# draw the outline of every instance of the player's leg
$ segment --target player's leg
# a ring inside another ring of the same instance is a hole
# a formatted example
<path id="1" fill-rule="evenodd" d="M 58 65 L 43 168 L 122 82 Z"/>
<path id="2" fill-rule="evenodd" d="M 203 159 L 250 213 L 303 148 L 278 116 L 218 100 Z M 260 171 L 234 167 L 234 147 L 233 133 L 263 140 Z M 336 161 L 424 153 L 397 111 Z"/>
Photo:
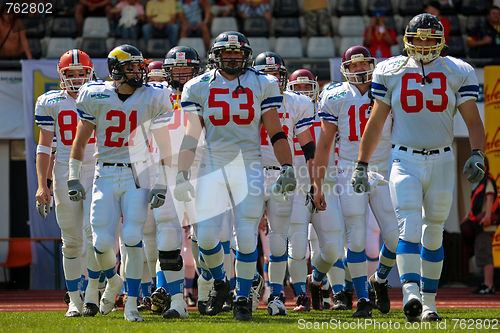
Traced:
<path id="1" fill-rule="evenodd" d="M 224 254 L 223 258 L 223 262 L 225 274 L 227 278 L 230 282 L 230 291 L 228 294 L 222 310 L 225 312 L 228 312 L 232 310 L 233 302 L 233 295 L 234 287 L 231 281 L 233 274 L 233 257 L 231 251 L 231 241 L 232 237 L 233 225 L 234 216 L 232 211 L 229 206 L 228 209 L 224 214 L 222 222 L 222 226 L 220 232 L 220 238 Z"/>
<path id="2" fill-rule="evenodd" d="M 191 231 L 192 251 L 193 255 L 199 275 L 197 282 L 198 288 L 198 295 L 197 306 L 200 314 L 205 315 L 208 302 L 209 293 L 213 286 L 213 280 L 210 272 L 203 259 L 201 255 L 197 241 L 196 232 L 197 228 L 197 224 L 193 224 L 191 227 Z"/>
<path id="3" fill-rule="evenodd" d="M 380 229 L 370 207 L 367 213 L 368 214 L 367 223 L 367 227 L 366 250 L 365 248 L 367 258 L 368 276 L 370 276 L 376 272 L 379 265 L 380 245 Z M 397 230 L 397 221 L 396 223 L 396 232 Z M 394 254 L 395 257 L 395 251 Z"/>
<path id="4" fill-rule="evenodd" d="M 188 306 L 196 306 L 196 300 L 193 295 L 195 294 L 193 290 L 194 286 L 194 281 L 196 273 L 196 267 L 195 262 L 193 257 L 191 240 L 190 235 L 189 227 L 187 228 L 183 228 L 182 233 L 182 256 L 184 261 L 185 273 L 185 282 L 184 295 Z"/>
<path id="5" fill-rule="evenodd" d="M 390 310 L 390 301 L 387 288 L 387 277 L 396 261 L 396 251 L 399 238 L 399 233 L 397 220 L 390 196 L 389 186 L 376 186 L 369 195 L 370 199 L 370 206 L 380 228 L 380 232 L 384 243 L 379 255 L 379 265 L 375 274 L 371 276 L 369 282 L 376 294 L 376 304 L 379 310 L 383 313 L 388 313 Z"/>
<path id="6" fill-rule="evenodd" d="M 54 187 L 55 209 L 57 222 L 61 230 L 63 262 L 64 273 L 68 292 L 70 297 L 70 301 L 68 310 L 65 315 L 67 317 L 76 317 L 81 315 L 83 304 L 81 300 L 79 286 L 81 279 L 82 258 L 84 242 L 83 237 L 83 206 L 81 202 L 74 202 L 69 199 L 67 184 L 68 170 L 67 166 L 56 163 L 54 166 Z"/>
<path id="7" fill-rule="evenodd" d="M 269 269 L 269 258 L 270 254 L 267 219 L 264 215 L 261 220 L 263 224 L 262 219 L 266 225 L 265 230 L 259 229 L 259 233 L 260 241 L 262 249 L 263 262 L 263 277 L 265 282 L 264 291 L 262 297 L 264 302 L 268 302 L 268 299 L 270 295 L 269 273 L 268 275 Z"/>
<path id="8" fill-rule="evenodd" d="M 147 216 L 143 231 L 143 243 L 144 259 L 143 274 L 141 282 L 141 292 L 142 296 L 140 310 L 149 310 L 151 306 L 151 292 L 156 286 L 156 263 L 158 254 L 156 240 L 156 228 L 152 210 L 148 208 L 147 212 Z"/>
<path id="9" fill-rule="evenodd" d="M 435 300 L 444 258 L 444 252 L 442 244 L 444 223 L 448 216 L 451 206 L 453 195 L 453 190 L 455 183 L 455 171 L 453 152 L 447 152 L 441 156 L 437 156 L 432 159 L 431 172 L 431 176 L 424 185 L 424 197 L 423 208 L 424 212 L 421 257 L 421 289 L 423 310 L 422 313 L 422 320 L 431 321 L 436 321 L 441 319 L 437 313 Z"/>
<path id="10" fill-rule="evenodd" d="M 120 220 L 121 212 L 119 200 L 115 195 L 115 185 L 117 178 L 114 167 L 103 166 L 99 164 L 96 168 L 96 175 L 94 179 L 91 208 L 90 213 L 90 220 L 93 236 L 93 245 L 97 261 L 108 282 L 100 301 L 100 313 L 107 314 L 112 310 L 115 303 L 116 296 L 123 286 L 123 281 L 121 277 L 116 274 L 116 262 L 115 247 L 118 225 Z"/>
<path id="11" fill-rule="evenodd" d="M 399 233 L 399 240 L 396 252 L 396 259 L 403 292 L 403 309 L 408 321 L 419 320 L 422 309 L 419 284 L 420 284 L 420 254 L 419 245 L 422 232 L 422 186 L 419 178 L 421 173 L 425 172 L 425 165 L 422 160 L 393 150 L 392 155 L 393 162 L 390 177 L 390 187 L 391 197 L 398 221 Z"/>
<path id="12" fill-rule="evenodd" d="M 289 239 L 288 248 L 288 267 L 291 283 L 297 297 L 296 306 L 293 311 L 310 311 L 311 301 L 306 292 L 307 266 L 306 261 L 306 255 L 308 243 L 308 228 L 311 215 L 304 203 L 305 203 L 305 196 L 299 189 L 294 197 L 294 202 L 290 219 Z"/>

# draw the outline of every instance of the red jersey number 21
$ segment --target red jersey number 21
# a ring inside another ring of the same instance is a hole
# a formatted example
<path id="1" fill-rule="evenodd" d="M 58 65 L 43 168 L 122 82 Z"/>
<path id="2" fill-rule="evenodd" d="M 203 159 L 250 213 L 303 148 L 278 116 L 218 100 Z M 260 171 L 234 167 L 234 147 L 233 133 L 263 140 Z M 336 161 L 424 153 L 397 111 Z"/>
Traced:
<path id="1" fill-rule="evenodd" d="M 119 147 L 133 145 L 133 141 L 135 134 L 135 130 L 137 126 L 137 110 L 132 110 L 128 118 L 129 126 L 129 141 L 124 143 L 125 138 L 121 137 L 117 138 L 114 140 L 112 139 L 113 133 L 122 133 L 125 129 L 127 125 L 127 116 L 125 112 L 118 110 L 110 110 L 106 115 L 106 120 L 111 121 L 115 119 L 113 118 L 118 118 L 118 124 L 115 126 L 109 126 L 106 130 L 106 137 L 104 145 L 107 147 Z"/>

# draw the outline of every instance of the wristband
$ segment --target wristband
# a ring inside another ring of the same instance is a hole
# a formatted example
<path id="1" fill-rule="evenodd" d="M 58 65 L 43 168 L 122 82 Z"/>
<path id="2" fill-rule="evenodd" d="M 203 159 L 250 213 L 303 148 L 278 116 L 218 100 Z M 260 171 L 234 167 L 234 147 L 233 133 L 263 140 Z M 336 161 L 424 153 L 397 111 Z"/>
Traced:
<path id="1" fill-rule="evenodd" d="M 36 154 L 45 154 L 50 156 L 52 152 L 52 148 L 50 147 L 45 146 L 41 145 L 37 145 Z"/>
<path id="2" fill-rule="evenodd" d="M 157 179 L 157 184 L 155 185 L 166 186 L 167 184 L 167 176 L 169 167 L 167 165 L 163 164 L 161 164 L 159 168 L 159 171 Z"/>
<path id="3" fill-rule="evenodd" d="M 69 161 L 69 173 L 68 180 L 80 179 L 79 178 L 80 170 L 82 165 L 82 161 L 72 158 L 70 158 Z"/>

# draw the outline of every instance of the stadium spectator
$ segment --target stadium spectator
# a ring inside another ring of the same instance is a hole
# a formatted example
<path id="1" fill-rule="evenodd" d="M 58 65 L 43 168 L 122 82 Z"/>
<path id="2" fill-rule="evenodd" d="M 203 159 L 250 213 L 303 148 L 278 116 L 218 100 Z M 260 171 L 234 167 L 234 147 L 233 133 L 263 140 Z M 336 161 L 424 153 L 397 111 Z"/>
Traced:
<path id="1" fill-rule="evenodd" d="M 16 17 L 14 13 L 8 13 L 4 3 L 0 3 L 0 59 L 18 59 L 23 58 L 32 59 L 32 54 L 27 40 L 25 27 L 22 20 L 20 18 Z"/>
<path id="2" fill-rule="evenodd" d="M 177 22 L 178 22 L 178 15 L 182 10 L 179 2 L 175 0 L 149 0 L 146 5 L 146 24 L 142 26 L 143 37 L 146 42 L 150 39 L 154 37 L 160 38 L 164 37 L 168 38 L 171 47 L 177 45 L 178 35 L 179 30 Z"/>
<path id="3" fill-rule="evenodd" d="M 306 28 L 306 33 L 307 37 L 316 36 L 331 36 L 330 23 L 330 16 L 328 12 L 328 5 L 327 0 L 304 0 L 303 7 L 305 24 Z"/>
<path id="4" fill-rule="evenodd" d="M 487 19 L 479 22 L 469 34 L 466 41 L 467 45 L 470 49 L 469 54 L 471 57 L 484 58 L 495 58 L 499 57 L 500 51 L 500 8 L 496 6 L 492 6 L 488 12 Z"/>
<path id="5" fill-rule="evenodd" d="M 122 0 L 115 6 L 109 8 L 108 16 L 112 17 L 110 24 L 110 35 L 117 35 L 124 39 L 138 39 L 138 30 L 139 28 L 138 23 L 142 21 L 144 16 L 144 9 L 141 0 Z M 116 20 L 118 20 L 118 29 L 117 33 L 114 31 L 116 26 Z"/>
<path id="6" fill-rule="evenodd" d="M 212 16 L 211 15 L 209 0 L 181 0 L 182 11 L 179 16 L 182 24 L 181 25 L 180 38 L 186 37 L 197 36 L 201 35 L 204 42 L 205 49 L 208 50 L 210 46 L 210 24 Z"/>
<path id="7" fill-rule="evenodd" d="M 377 58 L 387 58 L 391 57 L 391 46 L 398 44 L 396 33 L 393 29 L 390 28 L 385 25 L 385 12 L 382 10 L 376 10 L 372 13 L 372 17 L 370 19 L 370 26 L 365 30 L 364 37 L 363 45 L 369 49 L 372 55 L 373 55 Z"/>
<path id="8" fill-rule="evenodd" d="M 211 14 L 216 17 L 223 16 L 225 17 L 230 16 L 235 16 L 237 2 L 239 1 L 235 0 L 219 0 L 217 1 L 212 1 L 214 2 L 211 7 Z"/>
<path id="9" fill-rule="evenodd" d="M 269 0 L 240 0 L 239 8 L 238 9 L 240 18 L 244 20 L 250 17 L 264 17 L 267 21 L 269 25 L 271 21 L 271 11 L 269 3 Z"/>
<path id="10" fill-rule="evenodd" d="M 83 30 L 83 26 L 85 17 L 90 16 L 107 16 L 108 20 L 110 20 L 109 13 L 109 8 L 111 5 L 111 0 L 79 0 L 79 2 L 76 6 L 75 13 L 75 19 L 77 23 L 78 27 L 78 36 L 81 36 Z"/>
<path id="11" fill-rule="evenodd" d="M 441 5 L 439 1 L 428 1 L 425 6 L 424 8 L 424 12 L 436 16 L 439 20 L 443 26 L 444 30 L 444 35 L 447 43 L 450 31 L 450 24 L 449 20 L 445 17 L 441 16 Z"/>

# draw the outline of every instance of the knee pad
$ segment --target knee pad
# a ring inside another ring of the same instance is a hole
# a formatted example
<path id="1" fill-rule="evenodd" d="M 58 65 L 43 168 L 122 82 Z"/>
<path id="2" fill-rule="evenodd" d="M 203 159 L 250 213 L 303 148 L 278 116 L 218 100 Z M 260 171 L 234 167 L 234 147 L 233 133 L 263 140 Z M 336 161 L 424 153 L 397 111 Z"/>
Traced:
<path id="1" fill-rule="evenodd" d="M 122 231 L 122 239 L 125 244 L 136 244 L 142 241 L 143 236 L 142 232 L 142 228 L 140 225 L 136 225 L 132 226 L 129 225 L 126 229 L 125 226 Z"/>
<path id="2" fill-rule="evenodd" d="M 425 199 L 424 205 L 425 219 L 431 223 L 438 224 L 442 224 L 448 218 L 451 206 L 452 200 L 452 195 L 447 192 L 440 192 L 436 193 L 432 193 L 430 197 Z"/>
<path id="3" fill-rule="evenodd" d="M 356 252 L 360 252 L 365 250 L 366 240 L 366 230 L 363 221 L 362 222 L 363 217 L 359 217 L 361 218 L 357 221 L 353 221 L 349 222 L 350 219 L 346 219 L 346 225 L 348 232 L 348 247 L 351 251 Z"/>
<path id="4" fill-rule="evenodd" d="M 75 242 L 71 242 L 63 241 L 62 252 L 64 257 L 69 258 L 75 258 L 81 256 L 83 252 L 83 249 L 82 244 L 79 244 Z"/>
<path id="5" fill-rule="evenodd" d="M 286 242 L 287 240 L 285 235 L 281 234 L 273 233 L 271 232 L 269 235 L 269 243 L 270 251 L 273 256 L 279 257 L 283 256 L 286 252 Z"/>
<path id="6" fill-rule="evenodd" d="M 183 259 L 181 255 L 181 251 L 179 248 L 178 250 L 172 251 L 159 251 L 159 253 L 158 260 L 159 258 L 160 267 L 162 271 L 180 271 L 183 267 Z"/>
<path id="7" fill-rule="evenodd" d="M 442 246 L 443 236 L 443 225 L 439 224 L 425 224 L 423 230 L 422 241 L 422 245 L 427 249 L 433 251 L 438 249 Z"/>
<path id="8" fill-rule="evenodd" d="M 305 258 L 307 249 L 307 234 L 303 232 L 296 232 L 290 235 L 288 246 L 289 254 L 289 255 L 292 259 L 297 260 L 301 260 Z"/>
<path id="9" fill-rule="evenodd" d="M 257 230 L 252 230 L 249 228 L 241 228 L 236 231 L 236 250 L 242 253 L 252 253 L 255 251 L 257 244 Z"/>
<path id="10" fill-rule="evenodd" d="M 338 244 L 334 242 L 328 242 L 321 247 L 321 257 L 322 255 L 324 261 L 332 264 L 336 262 L 339 256 L 338 249 Z"/>
<path id="11" fill-rule="evenodd" d="M 182 242 L 182 228 L 175 221 L 170 223 L 161 223 L 157 225 L 157 231 L 156 238 L 157 248 L 162 251 L 171 251 L 176 249 L 181 248 Z"/>
<path id="12" fill-rule="evenodd" d="M 115 243 L 115 239 L 113 236 L 106 234 L 107 235 L 101 234 L 102 235 L 97 234 L 93 234 L 96 236 L 93 240 L 93 247 L 99 251 L 101 252 L 105 252 L 110 250 L 114 250 Z"/>

